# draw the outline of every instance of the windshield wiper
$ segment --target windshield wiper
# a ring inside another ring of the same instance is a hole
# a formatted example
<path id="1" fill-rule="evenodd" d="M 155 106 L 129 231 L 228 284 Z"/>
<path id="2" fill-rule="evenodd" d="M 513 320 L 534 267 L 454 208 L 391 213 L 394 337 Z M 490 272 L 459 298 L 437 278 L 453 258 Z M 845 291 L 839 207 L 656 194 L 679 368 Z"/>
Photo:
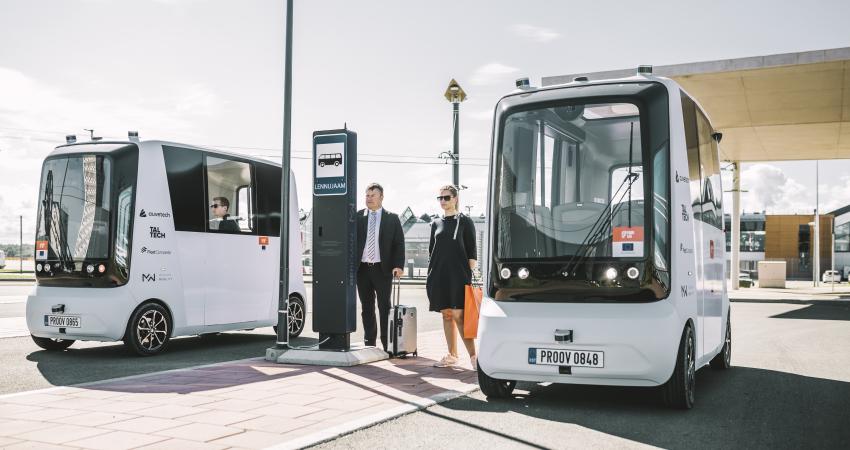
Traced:
<path id="1" fill-rule="evenodd" d="M 563 271 L 575 276 L 574 270 L 588 257 L 591 251 L 600 242 L 607 231 L 610 227 L 611 218 L 618 212 L 622 206 L 622 201 L 628 192 L 630 196 L 631 186 L 638 177 L 638 173 L 630 172 L 624 179 L 599 216 L 592 226 L 590 231 L 580 245 L 576 253 L 562 270 Z M 626 190 L 620 195 L 620 191 L 627 183 Z M 616 205 L 612 209 L 611 205 L 617 199 Z"/>

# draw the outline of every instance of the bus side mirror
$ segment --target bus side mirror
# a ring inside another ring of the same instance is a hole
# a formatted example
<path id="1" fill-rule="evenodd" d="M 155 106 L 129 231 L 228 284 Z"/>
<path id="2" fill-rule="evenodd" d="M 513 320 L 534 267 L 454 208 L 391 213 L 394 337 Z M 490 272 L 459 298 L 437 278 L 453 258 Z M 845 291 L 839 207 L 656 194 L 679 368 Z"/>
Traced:
<path id="1" fill-rule="evenodd" d="M 722 133 L 718 132 L 714 132 L 711 136 L 718 144 L 721 142 L 723 135 Z"/>

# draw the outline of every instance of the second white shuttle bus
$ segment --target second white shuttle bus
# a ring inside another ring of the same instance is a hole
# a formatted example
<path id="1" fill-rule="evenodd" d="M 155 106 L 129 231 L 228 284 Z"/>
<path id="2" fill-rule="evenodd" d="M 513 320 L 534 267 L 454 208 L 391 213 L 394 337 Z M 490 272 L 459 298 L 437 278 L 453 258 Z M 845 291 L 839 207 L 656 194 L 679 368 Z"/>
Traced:
<path id="1" fill-rule="evenodd" d="M 264 327 L 277 323 L 281 173 L 280 164 L 182 144 L 158 141 L 81 142 L 58 147 L 44 161 L 40 184 L 35 260 L 36 286 L 26 303 L 27 325 L 36 344 L 51 351 L 68 348 L 75 340 L 122 341 L 139 355 L 152 355 L 165 350 L 171 337 Z M 301 245 L 294 177 L 290 174 L 291 206 L 284 218 L 290 221 L 290 335 L 297 336 L 304 329 L 306 308 L 301 266 Z"/>
<path id="2" fill-rule="evenodd" d="M 726 292 L 723 217 L 718 144 L 720 137 L 696 102 L 671 79 L 642 75 L 625 79 L 590 81 L 581 78 L 569 84 L 540 88 L 522 88 L 500 99 L 495 112 L 489 195 L 489 238 L 485 245 L 485 292 L 480 321 L 479 382 L 484 393 L 491 397 L 509 396 L 518 381 L 630 386 L 659 386 L 666 402 L 685 409 L 694 405 L 695 371 L 709 362 L 713 368 L 730 368 L 731 346 L 730 307 Z"/>

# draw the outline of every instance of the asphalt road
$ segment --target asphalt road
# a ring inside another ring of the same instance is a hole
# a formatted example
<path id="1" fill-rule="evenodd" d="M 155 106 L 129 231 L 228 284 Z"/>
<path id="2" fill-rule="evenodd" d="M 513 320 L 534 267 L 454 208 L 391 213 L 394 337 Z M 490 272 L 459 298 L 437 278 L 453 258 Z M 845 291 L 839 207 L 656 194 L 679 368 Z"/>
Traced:
<path id="1" fill-rule="evenodd" d="M 367 448 L 371 449 L 536 448 L 635 448 L 649 446 L 677 448 L 847 448 L 850 434 L 850 305 L 795 305 L 775 303 L 733 303 L 733 368 L 728 371 L 715 371 L 707 367 L 698 371 L 696 407 L 689 411 L 670 410 L 661 405 L 652 389 L 620 388 L 520 383 L 512 400 L 489 401 L 479 392 L 348 435 L 317 447 L 323 449 Z"/>
<path id="2" fill-rule="evenodd" d="M 0 338 L 0 394 L 10 393 L 42 388 L 67 385 L 233 360 L 264 356 L 266 348 L 274 344 L 274 331 L 268 327 L 247 332 L 232 332 L 210 337 L 188 337 L 174 339 L 165 353 L 154 357 L 143 358 L 129 354 L 121 343 L 77 342 L 68 350 L 63 352 L 48 352 L 37 347 L 29 337 Z M 420 312 L 418 326 L 420 332 L 441 329 L 441 319 L 439 313 L 427 313 L 427 300 L 423 286 L 408 286 L 402 285 L 401 303 L 417 307 Z M 0 318 L 23 317 L 25 309 L 25 300 L 32 284 L 0 283 Z M 310 345 L 317 343 L 317 334 L 311 331 L 312 316 L 308 315 L 306 328 L 302 336 L 293 340 L 292 344 L 298 346 Z M 352 341 L 362 341 L 362 330 L 352 334 Z M 358 327 L 360 310 L 358 305 Z"/>

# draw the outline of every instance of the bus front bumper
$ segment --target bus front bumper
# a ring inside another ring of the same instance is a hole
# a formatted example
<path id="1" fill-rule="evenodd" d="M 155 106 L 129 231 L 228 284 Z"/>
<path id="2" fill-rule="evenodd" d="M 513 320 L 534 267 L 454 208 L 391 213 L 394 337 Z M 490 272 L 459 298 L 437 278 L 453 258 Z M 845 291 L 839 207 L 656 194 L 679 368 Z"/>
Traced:
<path id="1" fill-rule="evenodd" d="M 45 338 L 104 341 L 117 341 L 123 338 L 128 318 L 129 302 L 126 289 L 122 288 L 99 289 L 79 288 L 62 288 L 37 286 L 32 294 L 28 296 L 26 306 L 26 317 L 28 329 L 32 335 Z"/>
<path id="2" fill-rule="evenodd" d="M 478 352 L 478 368 L 495 379 L 537 382 L 627 386 L 655 386 L 665 383 L 672 373 L 685 320 L 680 317 L 669 299 L 656 302 L 635 304 L 597 303 L 559 303 L 499 302 L 486 298 L 482 303 L 479 326 L 480 348 Z M 581 367 L 577 365 L 546 365 L 535 359 L 532 364 L 534 349 L 558 350 L 598 355 L 602 362 L 599 367 Z M 571 335 L 571 340 L 563 339 L 564 335 Z M 556 340 L 556 334 L 561 335 L 561 341 Z"/>

